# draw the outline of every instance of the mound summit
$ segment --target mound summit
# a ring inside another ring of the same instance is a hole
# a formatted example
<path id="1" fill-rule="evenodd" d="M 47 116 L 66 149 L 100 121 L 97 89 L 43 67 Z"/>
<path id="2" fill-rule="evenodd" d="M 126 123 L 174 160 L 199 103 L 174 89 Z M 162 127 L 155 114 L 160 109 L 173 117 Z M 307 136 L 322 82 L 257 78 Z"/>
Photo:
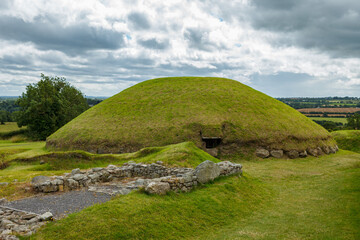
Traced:
<path id="1" fill-rule="evenodd" d="M 208 77 L 173 77 L 155 79 L 142 82 L 127 89 L 91 108 L 61 128 L 47 139 L 47 147 L 62 150 L 78 149 L 100 153 L 116 153 L 133 152 L 145 147 L 154 146 L 161 146 L 188 141 L 192 141 L 199 147 L 208 150 L 212 148 L 224 155 L 239 153 L 260 147 L 264 147 L 268 149 L 301 150 L 311 147 L 334 146 L 335 142 L 327 131 L 297 111 L 279 101 L 234 80 Z"/>

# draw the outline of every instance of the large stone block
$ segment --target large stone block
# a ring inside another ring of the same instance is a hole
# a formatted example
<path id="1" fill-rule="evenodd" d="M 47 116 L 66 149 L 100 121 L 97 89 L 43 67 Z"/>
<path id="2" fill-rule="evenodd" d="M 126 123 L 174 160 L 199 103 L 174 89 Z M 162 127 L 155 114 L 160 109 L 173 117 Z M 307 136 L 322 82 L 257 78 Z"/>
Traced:
<path id="1" fill-rule="evenodd" d="M 170 184 L 166 182 L 151 182 L 146 186 L 145 191 L 151 194 L 165 195 L 169 190 L 170 192 Z"/>
<path id="2" fill-rule="evenodd" d="M 194 175 L 197 176 L 197 180 L 201 183 L 206 183 L 212 180 L 213 180 L 220 175 L 220 170 L 221 170 L 219 166 L 213 162 L 208 160 L 206 160 L 197 166 L 195 170 Z"/>

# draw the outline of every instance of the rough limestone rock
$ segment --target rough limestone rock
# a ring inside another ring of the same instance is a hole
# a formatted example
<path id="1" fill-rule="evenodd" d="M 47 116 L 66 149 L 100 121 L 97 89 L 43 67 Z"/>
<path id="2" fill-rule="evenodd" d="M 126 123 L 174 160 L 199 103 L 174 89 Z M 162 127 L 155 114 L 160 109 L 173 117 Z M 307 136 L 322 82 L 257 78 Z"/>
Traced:
<path id="1" fill-rule="evenodd" d="M 265 158 L 269 157 L 270 154 L 269 151 L 263 148 L 256 149 L 256 153 L 255 151 L 256 156 L 261 158 Z"/>
<path id="2" fill-rule="evenodd" d="M 336 148 L 332 146 L 330 146 L 329 149 L 330 149 L 330 153 L 336 153 Z"/>
<path id="3" fill-rule="evenodd" d="M 291 159 L 298 158 L 299 156 L 299 152 L 295 150 L 289 150 L 291 151 L 287 152 L 287 156 Z"/>
<path id="4" fill-rule="evenodd" d="M 51 179 L 52 178 L 45 176 L 37 176 L 32 179 L 31 183 L 33 186 L 37 185 L 41 185 L 46 182 L 49 181 L 50 183 Z"/>
<path id="5" fill-rule="evenodd" d="M 166 182 L 151 182 L 146 186 L 145 191 L 151 194 L 165 195 L 169 190 L 170 192 L 170 184 Z"/>
<path id="6" fill-rule="evenodd" d="M 282 158 L 284 154 L 283 151 L 284 150 L 271 150 L 270 153 L 271 156 L 275 158 Z"/>
<path id="7" fill-rule="evenodd" d="M 306 150 L 301 151 L 299 152 L 299 156 L 300 158 L 304 158 L 308 156 L 306 155 L 308 155 Z"/>
<path id="8" fill-rule="evenodd" d="M 220 167 L 220 175 L 225 176 L 226 176 L 238 173 L 242 173 L 242 166 L 241 164 L 237 164 L 227 161 L 223 161 L 216 164 Z"/>
<path id="9" fill-rule="evenodd" d="M 194 173 L 197 178 L 198 182 L 202 183 L 203 184 L 213 180 L 220 175 L 220 170 L 221 170 L 219 166 L 213 162 L 208 160 L 206 160 L 197 166 Z"/>
<path id="10" fill-rule="evenodd" d="M 328 146 L 324 146 L 323 145 L 322 150 L 325 154 L 330 154 L 330 152 L 331 152 L 329 147 Z"/>
<path id="11" fill-rule="evenodd" d="M 308 154 L 312 156 L 316 157 L 320 154 L 318 154 L 318 150 L 314 148 L 308 148 L 307 151 Z"/>
<path id="12" fill-rule="evenodd" d="M 43 214 L 40 216 L 40 218 L 43 222 L 44 221 L 52 220 L 53 216 L 54 215 L 50 212 L 47 212 Z"/>

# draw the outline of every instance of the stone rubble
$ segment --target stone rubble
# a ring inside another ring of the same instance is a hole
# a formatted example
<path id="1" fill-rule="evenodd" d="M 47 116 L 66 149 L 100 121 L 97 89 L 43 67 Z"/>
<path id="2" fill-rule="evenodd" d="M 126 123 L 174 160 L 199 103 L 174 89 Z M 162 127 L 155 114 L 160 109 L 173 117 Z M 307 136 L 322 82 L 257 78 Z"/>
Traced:
<path id="1" fill-rule="evenodd" d="M 14 209 L 8 207 L 0 206 L 0 239 L 9 240 L 19 239 L 14 235 L 17 234 L 24 236 L 28 236 L 32 234 L 40 227 L 46 223 L 46 221 L 51 221 L 53 216 L 50 212 L 45 213 L 41 215 L 29 212 L 22 211 Z"/>
<path id="2" fill-rule="evenodd" d="M 296 150 L 292 150 L 286 151 L 279 149 L 275 149 L 267 150 L 270 148 L 257 148 L 255 152 L 255 155 L 260 158 L 274 157 L 275 158 L 288 158 L 292 159 L 299 158 L 304 158 L 308 156 L 308 155 L 316 157 L 326 154 L 331 154 L 335 153 L 339 150 L 337 145 L 333 146 L 327 146 L 312 148 L 308 148 L 305 150 L 298 151 Z"/>
<path id="3" fill-rule="evenodd" d="M 71 170 L 71 173 L 67 173 L 62 176 L 47 177 L 41 176 L 35 177 L 32 182 L 32 186 L 35 191 L 45 193 L 77 189 L 87 187 L 89 191 L 106 193 L 112 195 L 120 194 L 125 195 L 135 189 L 144 188 L 146 192 L 163 194 L 164 190 L 168 191 L 185 192 L 189 191 L 200 183 L 206 183 L 214 179 L 219 176 L 225 176 L 241 172 L 242 165 L 232 163 L 227 161 L 221 162 L 216 164 L 207 160 L 199 165 L 196 169 L 188 168 L 168 168 L 160 163 L 144 164 L 131 162 L 125 163 L 121 168 L 114 165 L 110 165 L 105 168 L 95 168 L 85 171 L 78 169 Z M 136 179 L 133 181 L 123 181 L 131 178 Z M 117 183 L 104 185 L 108 182 L 115 182 Z M 162 189 L 161 191 L 156 189 Z"/>

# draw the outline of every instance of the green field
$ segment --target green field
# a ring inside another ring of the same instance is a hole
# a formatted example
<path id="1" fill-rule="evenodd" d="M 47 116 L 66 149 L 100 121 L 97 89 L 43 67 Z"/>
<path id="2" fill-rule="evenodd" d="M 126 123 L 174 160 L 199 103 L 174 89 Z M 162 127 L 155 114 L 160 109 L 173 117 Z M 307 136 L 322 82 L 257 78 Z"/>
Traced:
<path id="1" fill-rule="evenodd" d="M 348 123 L 347 122 L 347 118 L 341 118 L 325 117 L 309 117 L 310 119 L 318 121 L 327 121 L 338 122 L 344 124 Z"/>
<path id="2" fill-rule="evenodd" d="M 287 160 L 271 159 L 242 162 L 245 176 L 223 178 L 189 193 L 175 194 L 171 193 L 164 197 L 147 195 L 141 192 L 136 192 L 126 196 L 119 196 L 106 203 L 93 206 L 59 221 L 49 224 L 30 239 L 215 239 L 349 239 L 360 239 L 360 154 L 340 150 L 340 153 L 319 158 L 310 157 L 305 159 Z"/>
<path id="3" fill-rule="evenodd" d="M 106 203 L 95 205 L 56 222 L 48 224 L 36 234 L 24 239 L 275 239 L 359 239 L 360 209 L 360 154 L 342 150 L 338 153 L 317 158 L 311 157 L 303 159 L 259 159 L 255 158 L 251 160 L 231 159 L 242 164 L 244 172 L 243 176 L 224 177 L 204 186 L 199 187 L 191 192 L 178 194 L 170 193 L 165 196 L 152 196 L 139 191 L 126 196 L 119 196 Z M 116 155 L 97 155 L 79 151 L 52 153 L 43 148 L 45 142 L 13 144 L 9 141 L 0 141 L 0 152 L 9 152 L 10 166 L 0 172 L 0 182 L 9 182 L 9 186 L 0 186 L 0 198 L 16 199 L 33 195 L 26 190 L 32 177 L 39 175 L 60 175 L 74 167 L 87 168 L 98 166 L 105 166 L 111 163 L 120 164 L 130 160 L 138 162 L 153 162 L 161 159 L 167 165 L 195 166 L 206 159 L 218 161 L 189 142 L 157 148 L 147 148 L 135 153 Z M 72 153 L 82 154 L 81 158 L 70 158 Z M 39 159 L 45 160 L 45 164 L 39 165 Z"/>
<path id="4" fill-rule="evenodd" d="M 5 124 L 3 125 L 0 124 L 0 133 L 8 133 L 14 131 L 16 131 L 21 129 L 25 129 L 25 127 L 20 128 L 18 127 L 16 122 L 5 122 Z"/>

